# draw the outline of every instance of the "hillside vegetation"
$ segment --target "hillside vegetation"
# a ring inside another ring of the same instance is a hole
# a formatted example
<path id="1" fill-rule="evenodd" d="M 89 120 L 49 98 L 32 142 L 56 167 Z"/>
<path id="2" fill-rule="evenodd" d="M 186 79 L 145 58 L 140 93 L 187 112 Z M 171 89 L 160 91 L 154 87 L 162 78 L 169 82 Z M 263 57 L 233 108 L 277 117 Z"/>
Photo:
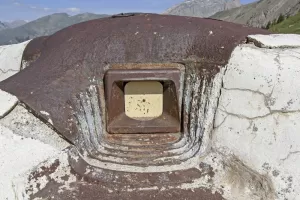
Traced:
<path id="1" fill-rule="evenodd" d="M 256 27 L 265 27 L 268 23 L 278 19 L 280 15 L 287 16 L 293 16 L 299 12 L 300 8 L 300 0 L 260 0 L 252 3 L 246 4 L 239 7 L 217 13 L 210 18 L 213 18 L 222 20 L 246 25 Z"/>
<path id="2" fill-rule="evenodd" d="M 186 0 L 181 3 L 170 8 L 163 13 L 165 14 L 178 15 L 183 16 L 204 17 L 208 17 L 218 12 L 222 11 L 227 10 L 241 6 L 240 0 Z"/>
<path id="3" fill-rule="evenodd" d="M 300 34 L 300 11 L 299 13 L 293 16 L 291 16 L 278 23 L 274 24 L 270 24 L 268 28 L 271 31 L 277 33 L 287 33 Z"/>

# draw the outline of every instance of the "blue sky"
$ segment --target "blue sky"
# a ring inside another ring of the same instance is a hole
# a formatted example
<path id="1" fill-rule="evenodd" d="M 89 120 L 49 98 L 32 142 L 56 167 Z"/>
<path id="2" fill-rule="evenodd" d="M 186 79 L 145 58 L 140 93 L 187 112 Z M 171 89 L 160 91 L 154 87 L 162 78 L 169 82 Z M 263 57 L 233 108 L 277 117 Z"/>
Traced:
<path id="1" fill-rule="evenodd" d="M 65 12 L 71 14 L 71 15 L 80 13 L 87 12 L 106 14 L 114 14 L 124 12 L 145 12 L 160 13 L 170 7 L 183 1 L 184 0 L 0 0 L 0 21 L 8 21 L 20 19 L 29 20 L 33 20 L 40 17 L 54 13 L 61 12 Z M 255 1 L 253 0 L 241 0 L 243 4 Z"/>

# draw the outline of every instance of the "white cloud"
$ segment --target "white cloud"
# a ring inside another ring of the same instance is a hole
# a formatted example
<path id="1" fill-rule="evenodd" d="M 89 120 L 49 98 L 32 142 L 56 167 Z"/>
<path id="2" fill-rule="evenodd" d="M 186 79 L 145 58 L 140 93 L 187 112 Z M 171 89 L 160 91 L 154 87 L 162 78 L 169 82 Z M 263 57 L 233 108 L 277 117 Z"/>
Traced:
<path id="1" fill-rule="evenodd" d="M 73 13 L 77 13 L 81 12 L 81 9 L 76 7 L 62 8 L 58 8 L 56 9 L 47 7 L 43 7 L 32 5 L 25 4 L 21 3 L 17 0 L 11 0 L 12 3 L 16 6 L 18 6 L 29 9 L 36 11 L 41 11 L 46 13 L 53 12 L 62 12 Z"/>
<path id="2" fill-rule="evenodd" d="M 80 12 L 80 9 L 78 8 L 73 7 L 71 8 L 67 8 L 66 11 L 75 13 L 76 12 Z"/>

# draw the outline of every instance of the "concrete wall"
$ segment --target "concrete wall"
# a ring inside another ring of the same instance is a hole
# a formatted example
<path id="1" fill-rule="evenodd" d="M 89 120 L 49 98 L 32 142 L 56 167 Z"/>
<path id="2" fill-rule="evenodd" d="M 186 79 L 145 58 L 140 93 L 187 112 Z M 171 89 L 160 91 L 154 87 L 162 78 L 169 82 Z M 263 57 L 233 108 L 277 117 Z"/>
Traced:
<path id="1" fill-rule="evenodd" d="M 228 65 L 223 80 L 223 85 L 220 96 L 218 109 L 215 117 L 214 130 L 212 134 L 213 144 L 213 148 L 220 152 L 233 154 L 241 160 L 247 166 L 261 174 L 270 177 L 274 186 L 277 195 L 276 199 L 289 200 L 295 200 L 300 199 L 300 35 L 274 35 L 272 36 L 251 36 L 248 38 L 256 44 L 245 44 L 236 48 Z"/>

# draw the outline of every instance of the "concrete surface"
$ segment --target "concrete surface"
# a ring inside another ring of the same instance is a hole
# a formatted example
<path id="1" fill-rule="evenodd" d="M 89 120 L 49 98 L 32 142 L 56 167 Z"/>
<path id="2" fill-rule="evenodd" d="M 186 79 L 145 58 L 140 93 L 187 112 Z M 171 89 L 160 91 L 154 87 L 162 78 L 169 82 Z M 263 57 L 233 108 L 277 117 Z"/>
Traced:
<path id="1" fill-rule="evenodd" d="M 270 35 L 252 35 L 248 36 L 248 40 L 256 42 L 256 43 L 257 46 L 265 48 L 293 48 L 300 47 L 300 39 L 299 34 L 272 34 Z"/>
<path id="2" fill-rule="evenodd" d="M 14 185 L 12 181 L 14 177 L 23 174 L 23 177 L 26 177 L 26 173 L 28 170 L 32 170 L 40 163 L 50 157 L 56 156 L 59 151 L 49 145 L 47 145 L 37 140 L 22 137 L 15 134 L 10 130 L 0 125 L 0 170 L 1 174 L 0 185 L 0 200 L 13 200 L 17 199 Z M 18 200 L 25 199 L 26 198 L 22 198 Z"/>
<path id="3" fill-rule="evenodd" d="M 32 138 L 37 140 L 45 144 L 49 145 L 58 150 L 62 150 L 69 146 L 70 144 L 56 133 L 51 127 L 47 125 L 21 105 L 17 105 L 9 114 L 2 119 L 0 119 L 0 125 L 1 125 L 12 130 L 14 134 L 18 135 L 25 138 Z"/>
<path id="4" fill-rule="evenodd" d="M 16 73 L 20 71 L 23 52 L 25 48 L 30 41 L 26 41 L 24 42 L 19 44 L 0 46 L 0 82 L 10 77 Z M 0 91 L 0 118 L 4 117 L 7 113 L 11 111 L 16 104 L 17 104 L 18 100 L 15 96 L 9 94 L 1 90 Z"/>
<path id="5" fill-rule="evenodd" d="M 22 43 L 10 45 L 0 46 L 0 81 L 2 81 L 6 79 L 11 76 L 20 71 L 21 67 L 21 61 L 24 49 L 30 41 L 30 40 Z"/>
<path id="6" fill-rule="evenodd" d="M 230 153 L 238 157 L 243 163 L 259 173 L 271 178 L 273 184 L 276 192 L 276 199 L 285 200 L 295 200 L 300 199 L 300 136 L 299 132 L 300 128 L 300 92 L 299 88 L 300 84 L 300 48 L 281 48 L 282 46 L 295 45 L 300 41 L 300 36 L 288 39 L 286 35 L 277 36 L 260 36 L 254 37 L 265 47 L 273 47 L 274 49 L 259 48 L 251 44 L 246 44 L 236 48 L 228 65 L 227 70 L 223 79 L 223 85 L 219 102 L 218 110 L 215 117 L 215 122 L 213 134 L 213 148 L 221 152 L 225 152 Z"/>
<path id="7" fill-rule="evenodd" d="M 4 91 L 0 90 L 0 119 L 6 115 L 6 114 L 12 110 L 18 101 L 18 99 L 14 96 Z"/>

